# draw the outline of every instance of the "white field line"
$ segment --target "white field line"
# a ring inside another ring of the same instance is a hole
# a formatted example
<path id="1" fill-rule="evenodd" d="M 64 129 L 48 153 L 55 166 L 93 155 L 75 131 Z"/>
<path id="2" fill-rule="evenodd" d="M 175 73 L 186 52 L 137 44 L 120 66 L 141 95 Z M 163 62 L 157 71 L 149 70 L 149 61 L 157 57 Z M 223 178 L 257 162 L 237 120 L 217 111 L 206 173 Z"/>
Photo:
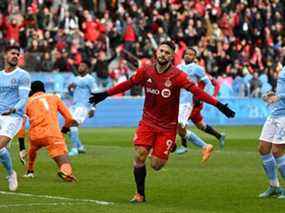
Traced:
<path id="1" fill-rule="evenodd" d="M 0 208 L 4 208 L 19 207 L 25 207 L 42 206 L 55 206 L 74 205 L 74 203 L 70 202 L 59 202 L 55 203 L 33 203 L 17 204 L 12 204 L 0 205 Z M 76 203 L 76 205 L 84 205 L 87 203 Z"/>
<path id="2" fill-rule="evenodd" d="M 43 195 L 39 195 L 26 193 L 8 192 L 4 191 L 0 191 L 0 194 L 5 195 L 9 195 L 18 196 L 27 197 L 44 198 L 48 199 L 63 200 L 67 201 L 84 202 L 95 203 L 101 205 L 111 205 L 115 204 L 113 202 L 103 201 L 98 200 L 86 199 L 70 198 L 57 196 Z"/>

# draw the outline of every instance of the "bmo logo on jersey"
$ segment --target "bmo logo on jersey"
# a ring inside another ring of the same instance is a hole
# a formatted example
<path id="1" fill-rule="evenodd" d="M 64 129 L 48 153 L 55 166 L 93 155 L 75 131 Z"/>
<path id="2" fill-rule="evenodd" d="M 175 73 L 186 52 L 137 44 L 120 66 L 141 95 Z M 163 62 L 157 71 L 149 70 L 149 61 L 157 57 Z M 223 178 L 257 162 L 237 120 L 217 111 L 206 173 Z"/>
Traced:
<path id="1" fill-rule="evenodd" d="M 167 88 L 163 89 L 160 93 L 160 90 L 152 88 L 146 87 L 146 92 L 149 93 L 154 94 L 152 95 L 157 95 L 162 94 L 160 95 L 164 98 L 168 98 L 171 96 L 171 92 L 170 89 Z"/>
<path id="2" fill-rule="evenodd" d="M 153 94 L 154 95 L 159 95 L 160 93 L 161 92 L 157 89 L 146 87 L 146 92 L 149 93 Z"/>

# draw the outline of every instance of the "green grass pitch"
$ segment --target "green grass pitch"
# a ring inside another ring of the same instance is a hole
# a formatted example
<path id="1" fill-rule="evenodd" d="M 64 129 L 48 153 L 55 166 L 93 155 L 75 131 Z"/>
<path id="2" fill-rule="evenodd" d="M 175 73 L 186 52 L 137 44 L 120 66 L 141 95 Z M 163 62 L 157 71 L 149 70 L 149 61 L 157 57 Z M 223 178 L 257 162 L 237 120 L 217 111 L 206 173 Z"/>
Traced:
<path id="1" fill-rule="evenodd" d="M 132 159 L 133 155 L 132 138 L 134 132 L 133 128 L 85 129 L 80 129 L 82 141 L 87 145 L 88 152 L 72 159 L 75 175 L 79 178 L 79 183 L 64 183 L 56 175 L 56 167 L 52 160 L 47 157 L 46 151 L 41 151 L 38 157 L 34 179 L 23 179 L 24 169 L 17 157 L 17 144 L 15 140 L 11 147 L 14 165 L 19 177 L 19 190 L 14 194 L 6 194 L 7 188 L 6 174 L 1 165 L 0 170 L 0 213 L 21 212 L 36 213 L 40 212 L 53 213 L 59 212 L 78 213 L 105 212 L 109 213 L 116 212 L 126 213 L 130 212 L 147 213 L 182 213 L 195 212 L 199 213 L 214 212 L 240 212 L 245 213 L 254 212 L 284 212 L 285 200 L 271 199 L 258 199 L 257 195 L 267 188 L 267 183 L 257 151 L 258 138 L 261 127 L 220 127 L 219 129 L 227 133 L 227 140 L 224 152 L 220 151 L 217 142 L 213 137 L 206 135 L 195 129 L 198 134 L 208 142 L 215 145 L 215 150 L 211 159 L 202 166 L 200 162 L 201 158 L 200 151 L 192 146 L 187 154 L 179 156 L 172 154 L 170 160 L 165 168 L 158 172 L 152 171 L 149 166 L 146 185 L 147 202 L 139 205 L 129 204 L 128 200 L 133 196 L 135 189 L 132 173 Z M 112 205 L 103 205 L 93 202 L 88 202 L 83 199 L 112 202 Z M 284 185 L 283 179 L 280 184 Z"/>

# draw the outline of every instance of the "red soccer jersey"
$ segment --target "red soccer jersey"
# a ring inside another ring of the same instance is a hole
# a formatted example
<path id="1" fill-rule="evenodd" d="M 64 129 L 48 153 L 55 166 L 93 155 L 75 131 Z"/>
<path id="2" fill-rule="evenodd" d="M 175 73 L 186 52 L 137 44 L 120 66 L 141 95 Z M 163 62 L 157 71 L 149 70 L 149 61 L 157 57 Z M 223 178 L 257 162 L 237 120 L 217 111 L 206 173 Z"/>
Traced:
<path id="1" fill-rule="evenodd" d="M 217 100 L 211 97 L 196 86 L 195 87 L 195 83 L 189 80 L 187 74 L 172 66 L 166 71 L 162 73 L 158 73 L 153 65 L 149 65 L 138 69 L 135 75 L 131 77 L 131 79 L 120 84 L 108 90 L 108 95 L 113 95 L 127 90 L 134 85 L 138 84 L 144 87 L 145 93 L 145 99 L 143 113 L 143 117 L 141 122 L 159 131 L 167 131 L 172 130 L 176 131 L 179 106 L 180 88 L 183 88 L 187 90 L 192 92 L 196 98 L 200 100 L 205 101 L 213 105 L 217 104 Z"/>

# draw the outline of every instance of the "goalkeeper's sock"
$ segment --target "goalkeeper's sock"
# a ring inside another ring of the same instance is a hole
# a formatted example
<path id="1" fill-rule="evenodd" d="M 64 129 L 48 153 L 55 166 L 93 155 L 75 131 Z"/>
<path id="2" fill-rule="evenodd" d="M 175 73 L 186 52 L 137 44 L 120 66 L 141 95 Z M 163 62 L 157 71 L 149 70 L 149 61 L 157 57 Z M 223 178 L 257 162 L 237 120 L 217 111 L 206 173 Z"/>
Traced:
<path id="1" fill-rule="evenodd" d="M 284 180 L 285 178 L 285 155 L 282 156 L 274 159 L 276 159 L 276 162 L 279 169 L 279 171 L 281 175 L 283 178 Z"/>
<path id="2" fill-rule="evenodd" d="M 211 126 L 210 125 L 206 125 L 206 127 L 204 129 L 205 132 L 212 135 L 218 139 L 218 141 L 221 137 L 221 134 Z"/>
<path id="3" fill-rule="evenodd" d="M 23 138 L 19 137 L 18 139 L 19 145 L 19 149 L 20 151 L 25 150 L 25 144 L 24 139 L 26 138 Z"/>
<path id="4" fill-rule="evenodd" d="M 276 162 L 272 154 L 270 153 L 271 154 L 261 155 L 261 158 L 263 162 L 263 167 L 266 175 L 269 180 L 271 186 L 278 187 L 279 187 L 279 181 L 276 172 Z"/>
<path id="5" fill-rule="evenodd" d="M 137 167 L 139 166 L 134 166 L 133 174 L 134 174 L 136 184 L 137 192 L 138 193 L 143 196 L 145 196 L 145 178 L 147 173 L 146 172 L 146 168 L 144 164 L 143 166 Z"/>
<path id="6" fill-rule="evenodd" d="M 187 139 L 185 137 L 181 137 L 181 145 L 186 148 L 187 148 Z"/>
<path id="7" fill-rule="evenodd" d="M 8 150 L 5 146 L 4 148 L 0 149 L 0 160 L 3 165 L 5 168 L 9 176 L 13 173 L 13 166 L 9 151 Z"/>
<path id="8" fill-rule="evenodd" d="M 185 136 L 185 140 L 186 138 L 188 142 L 189 140 L 190 142 L 198 147 L 203 148 L 205 148 L 208 144 L 206 143 L 194 133 L 188 130 L 187 131 Z"/>
<path id="9" fill-rule="evenodd" d="M 70 130 L 70 139 L 72 143 L 72 145 L 73 147 L 78 149 L 78 148 L 82 146 L 81 142 L 79 138 L 79 132 L 78 127 L 71 127 Z"/>
<path id="10" fill-rule="evenodd" d="M 36 149 L 32 147 L 29 148 L 28 157 L 29 155 L 28 160 L 28 171 L 34 171 L 34 168 L 37 155 L 37 149 Z"/>

